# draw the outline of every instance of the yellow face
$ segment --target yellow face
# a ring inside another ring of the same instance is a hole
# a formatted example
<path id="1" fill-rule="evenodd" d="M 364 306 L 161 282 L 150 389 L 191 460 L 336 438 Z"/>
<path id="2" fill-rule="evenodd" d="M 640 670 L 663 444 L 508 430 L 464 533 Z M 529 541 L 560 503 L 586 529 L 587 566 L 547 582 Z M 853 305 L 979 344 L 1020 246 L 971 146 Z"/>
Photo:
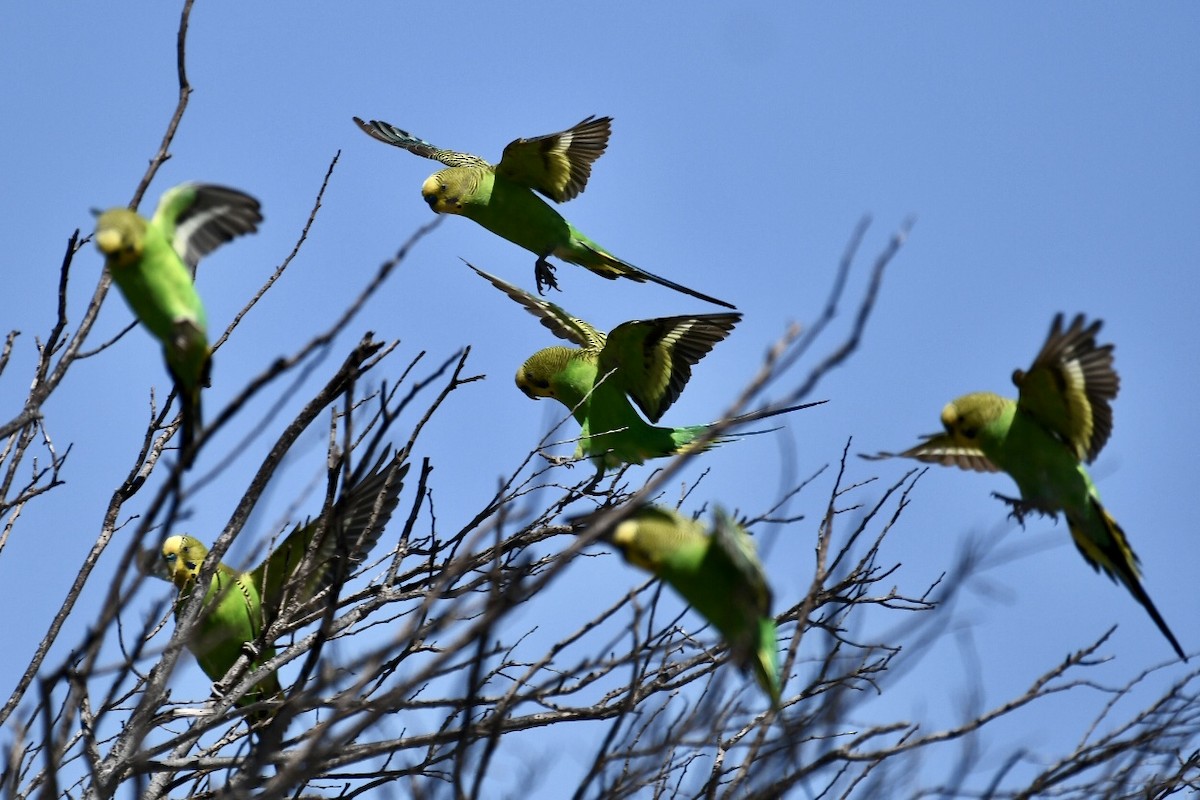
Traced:
<path id="1" fill-rule="evenodd" d="M 638 547 L 637 540 L 640 522 L 632 519 L 627 519 L 618 524 L 611 537 L 612 543 L 617 547 L 628 562 L 633 565 L 651 572 L 656 571 L 657 565 L 642 548 Z"/>
<path id="2" fill-rule="evenodd" d="M 958 414 L 956 406 L 952 402 L 946 404 L 941 413 L 941 421 L 948 434 L 954 437 L 958 421 Z"/>
<path id="3" fill-rule="evenodd" d="M 98 249 L 108 258 L 109 262 L 121 266 L 125 266 L 141 258 L 144 238 L 145 222 L 133 212 L 122 208 L 106 211 L 98 220 L 94 238 Z"/>
<path id="4" fill-rule="evenodd" d="M 515 379 L 517 387 L 530 399 L 557 398 L 566 404 L 570 401 L 562 399 L 556 391 L 554 381 L 558 382 L 560 389 L 565 385 L 564 376 L 575 350 L 564 346 L 552 346 L 541 350 L 529 357 L 519 369 Z"/>
<path id="5" fill-rule="evenodd" d="M 535 374 L 528 362 L 517 371 L 515 380 L 517 387 L 530 399 L 539 400 L 546 397 L 553 397 L 553 393 L 548 380 Z"/>
<path id="6" fill-rule="evenodd" d="M 440 172 L 429 177 L 424 183 L 421 190 L 423 198 L 435 213 L 461 214 L 462 205 L 458 196 L 452 195 L 449 187 L 442 178 Z"/>
<path id="7" fill-rule="evenodd" d="M 985 393 L 976 393 L 958 398 L 944 406 L 941 415 L 942 424 L 955 443 L 963 447 L 980 448 L 979 435 L 995 415 L 994 403 L 986 402 L 992 398 Z"/>
<path id="8" fill-rule="evenodd" d="M 207 552 L 206 548 L 191 537 L 176 535 L 168 538 L 163 544 L 162 553 L 169 577 L 178 589 L 184 589 L 196 576 Z"/>

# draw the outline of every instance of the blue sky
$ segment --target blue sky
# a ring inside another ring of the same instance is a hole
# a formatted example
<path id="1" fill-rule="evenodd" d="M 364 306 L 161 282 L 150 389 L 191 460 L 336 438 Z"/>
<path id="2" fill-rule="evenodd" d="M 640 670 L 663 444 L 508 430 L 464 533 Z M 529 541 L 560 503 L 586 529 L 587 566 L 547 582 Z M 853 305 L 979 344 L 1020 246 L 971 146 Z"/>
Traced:
<path id="1" fill-rule="evenodd" d="M 789 447 L 802 476 L 835 461 L 850 436 L 856 453 L 905 447 L 936 428 L 943 403 L 970 390 L 1010 391 L 1009 373 L 1030 363 L 1057 311 L 1103 318 L 1122 381 L 1112 438 L 1092 470 L 1104 499 L 1143 560 L 1146 588 L 1188 652 L 1199 649 L 1191 448 L 1200 435 L 1190 399 L 1199 395 L 1196 340 L 1200 253 L 1200 8 L 1192 4 L 816 4 L 611 8 L 528 3 L 520 15 L 490 3 L 439 11 L 382 3 L 277 6 L 198 3 L 191 20 L 188 71 L 195 90 L 178 136 L 142 210 L 178 181 L 201 180 L 239 186 L 261 199 L 266 219 L 260 231 L 205 260 L 198 281 L 213 331 L 222 329 L 293 245 L 333 154 L 342 152 L 317 222 L 299 258 L 219 354 L 206 403 L 212 414 L 252 376 L 334 318 L 416 226 L 431 219 L 418 188 L 437 165 L 367 139 L 349 118 L 382 118 L 432 142 L 495 160 L 509 140 L 557 131 L 592 113 L 614 116 L 612 139 L 584 194 L 562 209 L 576 225 L 613 252 L 646 269 L 736 304 L 746 319 L 701 365 L 665 423 L 699 424 L 720 414 L 788 323 L 817 318 L 849 234 L 864 212 L 874 216 L 843 310 L 861 293 L 870 260 L 909 214 L 918 222 L 890 269 L 860 351 L 817 390 L 827 405 L 792 416 L 784 432 L 729 445 L 689 468 L 684 478 L 711 466 L 697 497 L 760 513 L 779 491 L 781 458 Z M 174 109 L 177 3 L 132 4 L 21 4 L 9 10 L 0 41 L 6 288 L 0 327 L 23 331 L 0 387 L 0 418 L 16 415 L 27 387 L 35 340 L 50 328 L 63 246 L 73 228 L 92 229 L 91 208 L 126 204 Z M 1013 492 L 1008 479 L 934 468 L 921 481 L 885 552 L 903 564 L 894 580 L 915 591 L 949 567 L 964 541 L 1000 535 L 1013 554 L 957 607 L 960 627 L 896 693 L 881 699 L 886 712 L 940 719 L 978 669 L 990 703 L 1003 699 L 1116 623 L 1104 676 L 1120 683 L 1172 653 L 1133 598 L 1083 564 L 1063 525 L 1040 519 L 1012 529 L 990 491 Z M 512 282 L 531 287 L 533 256 L 461 219 L 447 219 L 394 274 L 338 346 L 343 353 L 364 330 L 401 342 L 392 370 L 424 348 L 435 361 L 470 343 L 470 370 L 489 377 L 455 393 L 421 440 L 421 455 L 432 455 L 442 525 L 466 522 L 541 436 L 560 408 L 529 402 L 510 382 L 522 359 L 551 340 L 535 321 L 460 264 L 460 256 Z M 0 559 L 0 587 L 23 603 L 21 622 L 5 632 L 10 653 L 30 653 L 98 531 L 106 501 L 137 453 L 149 386 L 169 387 L 155 343 L 137 330 L 100 356 L 78 364 L 45 410 L 57 446 L 74 443 L 64 489 L 25 510 Z M 663 288 L 604 280 L 565 265 L 555 303 L 605 329 L 629 319 L 717 310 Z M 762 533 L 779 605 L 792 604 L 810 579 L 814 527 L 832 480 L 827 472 L 795 504 L 808 521 Z M 299 509 L 312 514 L 321 500 L 300 495 L 323 466 L 324 432 L 311 430 L 257 521 L 263 537 Z M 193 532 L 219 531 L 275 433 L 254 439 L 190 509 Z M 1083 733 L 1070 704 L 1024 715 L 1006 734 L 1064 750 Z M 575 565 L 572 583 L 611 602 L 639 578 L 592 558 Z M 90 246 L 76 260 L 69 295 L 75 324 L 103 263 Z M 111 293 L 92 338 L 100 343 L 130 321 L 129 310 Z M 910 464 L 854 460 L 849 477 L 893 482 Z M 264 404 L 214 443 L 210 467 L 263 420 Z M 81 610 L 60 645 L 75 643 L 89 617 Z M 843 312 L 825 342 L 829 347 L 850 325 Z M 1186 673 L 1174 664 L 1149 691 Z M 0 665 L 5 695 L 18 673 Z"/>

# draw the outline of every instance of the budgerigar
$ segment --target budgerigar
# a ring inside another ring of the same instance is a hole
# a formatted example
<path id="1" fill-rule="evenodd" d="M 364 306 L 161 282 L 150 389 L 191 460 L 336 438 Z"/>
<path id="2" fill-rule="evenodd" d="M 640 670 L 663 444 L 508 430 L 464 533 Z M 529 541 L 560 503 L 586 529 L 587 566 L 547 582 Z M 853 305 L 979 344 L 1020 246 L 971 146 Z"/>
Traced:
<path id="1" fill-rule="evenodd" d="M 209 678 L 220 682 L 238 660 L 290 603 L 303 608 L 333 583 L 340 570 L 345 577 L 364 559 L 378 540 L 396 505 L 408 465 L 386 456 L 336 501 L 326 525 L 322 526 L 319 519 L 296 526 L 283 542 L 256 567 L 244 573 L 220 562 L 207 589 L 198 624 L 187 646 Z M 142 560 L 147 572 L 173 582 L 179 593 L 174 607 L 177 618 L 190 599 L 209 548 L 190 535 L 172 535 L 159 550 L 144 550 Z M 283 697 L 277 673 L 270 672 L 237 702 L 240 706 Z M 252 671 L 276 655 L 272 642 L 265 642 L 249 666 Z M 314 545 L 313 537 L 322 531 L 321 540 Z M 262 712 L 256 716 L 264 720 L 270 713 Z"/>
<path id="2" fill-rule="evenodd" d="M 899 454 L 881 453 L 879 457 L 896 455 L 979 471 L 1005 471 L 1015 480 L 1021 495 L 1019 500 L 996 495 L 1010 504 L 1019 520 L 1030 510 L 1053 516 L 1064 513 L 1073 541 L 1088 564 L 1123 584 L 1148 613 L 1182 660 L 1187 660 L 1184 651 L 1140 583 L 1139 561 L 1120 526 L 1100 502 L 1099 494 L 1083 464 L 1093 462 L 1113 430 L 1110 402 L 1118 393 L 1119 379 L 1113 367 L 1113 344 L 1097 345 L 1095 338 L 1103 323 L 1097 319 L 1089 324 L 1079 314 L 1065 330 L 1061 313 L 1055 317 L 1045 344 L 1028 371 L 1016 370 L 1011 377 L 1020 394 L 1015 400 L 984 391 L 961 396 L 945 406 L 940 417 L 946 432 L 927 436 L 920 444 Z"/>
<path id="3" fill-rule="evenodd" d="M 611 117 L 589 117 L 563 132 L 510 142 L 504 149 L 500 162 L 496 166 L 475 155 L 440 149 L 386 122 L 352 119 L 369 136 L 448 166 L 425 180 L 421 193 L 434 212 L 463 215 L 492 232 L 536 254 L 535 275 L 539 294 L 544 286 L 558 288 L 548 256 L 581 266 L 608 279 L 623 277 L 639 282 L 649 281 L 730 309 L 732 305 L 645 271 L 613 255 L 579 231 L 534 191 L 558 203 L 569 201 L 585 189 L 593 162 L 604 153 L 611 130 Z"/>
<path id="4" fill-rule="evenodd" d="M 618 548 L 629 563 L 650 572 L 671 586 L 701 615 L 717 629 L 731 648 L 733 661 L 744 670 L 752 668 L 758 683 L 777 706 L 781 691 L 778 667 L 776 624 L 771 614 L 771 592 L 754 544 L 747 532 L 717 507 L 710 533 L 701 522 L 657 506 L 648 505 L 638 508 L 610 529 L 600 534 L 600 538 Z M 576 533 L 587 533 L 598 512 L 571 521 Z"/>
<path id="5" fill-rule="evenodd" d="M 153 217 L 149 220 L 126 208 L 113 208 L 99 215 L 95 233 L 96 246 L 105 255 L 107 268 L 137 318 L 162 344 L 167 365 L 176 386 L 182 409 L 182 444 L 186 452 L 202 423 L 200 397 L 202 387 L 208 385 L 211 364 L 204 307 L 192 281 L 198 260 L 222 244 L 237 236 L 256 231 L 262 218 L 258 201 L 241 191 L 211 184 L 185 183 L 163 193 Z"/>
<path id="6" fill-rule="evenodd" d="M 568 408 L 582 427 L 575 457 L 590 457 L 600 472 L 623 463 L 640 464 L 648 459 L 669 456 L 688 451 L 713 425 L 672 428 L 650 425 L 634 410 L 630 397 L 651 422 L 657 422 L 677 398 L 691 376 L 691 368 L 729 333 L 742 316 L 737 312 L 638 320 L 622 323 L 607 335 L 559 307 L 473 267 L 471 268 L 539 318 L 548 329 L 579 347 L 554 346 L 538 351 L 526 361 L 516 374 L 517 387 L 531 399 L 554 398 Z M 761 419 L 805 407 L 800 406 L 737 417 L 737 423 Z M 709 441 L 706 447 L 736 438 L 736 434 Z"/>

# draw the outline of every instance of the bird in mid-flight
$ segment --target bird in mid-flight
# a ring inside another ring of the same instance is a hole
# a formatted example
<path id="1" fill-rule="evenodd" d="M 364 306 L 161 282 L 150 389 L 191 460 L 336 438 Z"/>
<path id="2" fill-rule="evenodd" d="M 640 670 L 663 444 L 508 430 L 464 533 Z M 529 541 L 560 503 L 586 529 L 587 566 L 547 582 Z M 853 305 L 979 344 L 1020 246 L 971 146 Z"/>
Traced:
<path id="1" fill-rule="evenodd" d="M 105 255 L 107 268 L 137 318 L 162 344 L 166 362 L 180 398 L 182 413 L 182 443 L 186 452 L 202 422 L 200 396 L 201 388 L 208 385 L 211 366 L 204 307 L 192 281 L 199 259 L 234 237 L 256 231 L 262 217 L 258 200 L 240 191 L 212 184 L 184 183 L 163 193 L 153 217 L 148 220 L 128 208 L 114 208 L 99 214 L 95 234 L 96 247 Z"/>
<path id="2" fill-rule="evenodd" d="M 448 166 L 425 180 L 421 193 L 434 212 L 466 216 L 495 234 L 536 254 L 535 276 L 539 293 L 546 287 L 558 288 L 548 256 L 581 266 L 608 279 L 623 277 L 639 282 L 649 281 L 714 304 L 733 309 L 732 305 L 645 271 L 618 258 L 585 236 L 534 191 L 558 203 L 569 201 L 583 191 L 590 176 L 592 163 L 604 153 L 611 130 L 611 117 L 589 117 L 563 132 L 510 142 L 504 149 L 500 162 L 494 165 L 475 155 L 441 149 L 385 122 L 353 118 L 354 122 L 371 137 Z"/>
<path id="3" fill-rule="evenodd" d="M 623 463 L 640 464 L 646 460 L 690 451 L 714 425 L 669 428 L 646 423 L 633 407 L 635 403 L 651 422 L 657 422 L 678 397 L 691 376 L 691 368 L 732 331 L 742 314 L 735 312 L 626 321 L 607 334 L 546 301 L 472 266 L 471 268 L 540 319 L 545 327 L 578 347 L 555 346 L 542 349 L 526 360 L 515 376 L 518 388 L 531 399 L 552 398 L 562 403 L 582 426 L 575 457 L 590 457 L 600 472 Z M 798 406 L 745 415 L 730 422 L 739 423 L 761 419 L 805 407 Z M 735 434 L 716 437 L 703 445 L 707 448 L 739 436 Z"/>
<path id="4" fill-rule="evenodd" d="M 653 574 L 676 590 L 694 609 L 718 630 L 731 649 L 733 661 L 744 671 L 750 669 L 774 705 L 778 705 L 781 691 L 778 669 L 776 622 L 771 614 L 771 592 L 753 541 L 748 532 L 717 507 L 710 532 L 703 523 L 662 507 L 646 505 L 632 511 L 626 518 L 599 534 L 600 539 L 618 548 L 629 563 Z M 572 520 L 572 529 L 578 534 L 589 532 L 595 518 L 607 508 Z"/>
<path id="5" fill-rule="evenodd" d="M 927 436 L 921 443 L 900 453 L 882 453 L 868 458 L 898 456 L 979 471 L 1005 471 L 1017 483 L 1020 499 L 994 495 L 1008 503 L 1019 521 L 1031 510 L 1053 517 L 1062 511 L 1076 547 L 1091 566 L 1123 584 L 1148 613 L 1181 659 L 1187 660 L 1182 648 L 1140 583 L 1139 561 L 1120 526 L 1104 507 L 1084 464 L 1094 461 L 1112 433 L 1111 402 L 1118 392 L 1119 378 L 1113 367 L 1113 345 L 1095 343 L 1102 321 L 1087 322 L 1081 313 L 1064 330 L 1062 313 L 1054 318 L 1047 340 L 1028 371 L 1016 370 L 1011 377 L 1020 394 L 1016 400 L 987 392 L 969 393 L 945 405 L 940 416 L 945 432 Z"/>

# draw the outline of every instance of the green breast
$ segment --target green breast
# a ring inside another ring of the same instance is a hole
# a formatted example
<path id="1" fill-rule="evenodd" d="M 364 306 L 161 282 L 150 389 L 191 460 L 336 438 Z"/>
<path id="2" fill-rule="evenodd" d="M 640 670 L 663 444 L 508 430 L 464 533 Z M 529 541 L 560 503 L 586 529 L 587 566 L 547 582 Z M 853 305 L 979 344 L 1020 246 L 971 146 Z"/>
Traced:
<path id="1" fill-rule="evenodd" d="M 219 572 L 214 577 L 205 600 L 205 609 L 188 646 L 210 679 L 216 681 L 221 679 L 241 656 L 243 645 L 256 640 L 262 631 L 261 603 L 256 590 L 248 579 L 228 573 Z M 264 652 L 264 658 L 273 657 L 273 651 Z M 177 612 L 187 600 L 182 596 Z"/>
<path id="2" fill-rule="evenodd" d="M 986 454 L 1012 477 L 1017 484 L 1023 498 L 1047 509 L 1081 511 L 1089 506 L 1088 498 L 1092 489 L 1090 480 L 1068 445 L 1045 429 L 1026 413 L 1018 411 L 1015 415 L 1005 437 Z"/>
<path id="3" fill-rule="evenodd" d="M 474 200 L 464 205 L 463 214 L 494 233 L 540 256 L 549 254 L 570 240 L 569 224 L 557 211 L 528 188 L 490 173 L 486 180 L 482 182 Z"/>

